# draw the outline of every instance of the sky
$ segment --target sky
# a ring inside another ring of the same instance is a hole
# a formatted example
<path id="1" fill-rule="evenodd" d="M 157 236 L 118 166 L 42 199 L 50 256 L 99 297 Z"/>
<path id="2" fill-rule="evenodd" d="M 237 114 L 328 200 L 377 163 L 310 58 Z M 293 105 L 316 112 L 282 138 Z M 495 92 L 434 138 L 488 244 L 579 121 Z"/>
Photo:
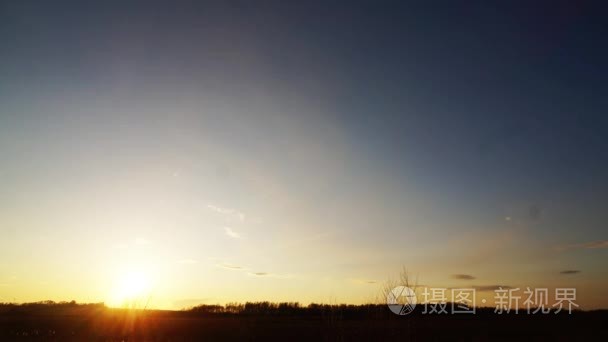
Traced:
<path id="1" fill-rule="evenodd" d="M 542 1 L 463 2 L 167 1 L 130 2 L 1 1 L 0 12 L 0 301 L 73 300 L 117 304 L 130 295 L 145 293 L 151 307 L 176 309 L 192 305 L 260 300 L 363 304 L 375 300 L 383 283 L 404 267 L 423 285 L 437 287 L 577 288 L 578 302 L 583 308 L 608 308 L 608 196 L 608 55 L 606 9 L 602 2 Z"/>

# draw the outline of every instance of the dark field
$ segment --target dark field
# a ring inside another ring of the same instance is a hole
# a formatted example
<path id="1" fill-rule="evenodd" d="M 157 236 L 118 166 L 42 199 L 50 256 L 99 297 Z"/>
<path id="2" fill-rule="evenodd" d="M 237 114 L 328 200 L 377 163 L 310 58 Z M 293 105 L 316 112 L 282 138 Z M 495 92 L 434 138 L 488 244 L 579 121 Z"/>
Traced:
<path id="1" fill-rule="evenodd" d="M 321 312 L 305 310 L 293 313 L 270 313 L 249 314 L 206 313 L 187 311 L 140 311 L 105 308 L 101 305 L 63 305 L 65 306 L 3 307 L 0 311 L 0 340 L 5 341 L 176 341 L 205 340 L 323 340 L 327 341 L 358 340 L 475 341 L 495 340 L 508 341 L 516 340 L 521 341 L 551 340 L 556 341 L 583 340 L 608 340 L 608 311 L 576 312 L 571 315 L 494 315 L 490 309 L 473 315 L 428 316 L 416 313 L 406 316 L 397 316 L 390 313 L 386 307 L 378 306 L 344 309 L 339 308 Z"/>

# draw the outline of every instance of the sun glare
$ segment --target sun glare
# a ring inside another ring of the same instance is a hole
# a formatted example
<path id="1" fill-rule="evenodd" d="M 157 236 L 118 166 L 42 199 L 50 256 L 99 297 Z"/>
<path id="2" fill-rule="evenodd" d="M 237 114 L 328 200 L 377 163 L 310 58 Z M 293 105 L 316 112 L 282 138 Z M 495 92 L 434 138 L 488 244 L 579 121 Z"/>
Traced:
<path id="1" fill-rule="evenodd" d="M 116 307 L 121 307 L 144 308 L 151 295 L 152 281 L 149 275 L 144 272 L 138 271 L 124 273 L 116 280 L 108 305 Z"/>

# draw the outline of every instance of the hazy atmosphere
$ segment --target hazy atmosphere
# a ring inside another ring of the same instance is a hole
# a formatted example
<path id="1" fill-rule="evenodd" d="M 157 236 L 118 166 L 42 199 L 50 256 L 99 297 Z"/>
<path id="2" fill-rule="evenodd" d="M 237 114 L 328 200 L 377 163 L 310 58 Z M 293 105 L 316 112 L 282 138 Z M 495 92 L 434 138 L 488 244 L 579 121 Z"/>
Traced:
<path id="1" fill-rule="evenodd" d="M 405 267 L 421 286 L 477 288 L 479 298 L 493 298 L 493 289 L 576 287 L 581 309 L 608 308 L 608 115 L 608 54 L 606 12 L 598 10 L 601 2 L 556 2 L 551 6 L 534 6 L 535 2 L 416 2 L 339 2 L 245 1 L 127 2 L 1 1 L 0 10 L 0 302 L 65 301 L 102 302 L 114 307 L 135 296 L 144 296 L 149 308 L 178 309 L 195 305 L 260 300 L 364 304 L 376 300 L 380 285 Z"/>

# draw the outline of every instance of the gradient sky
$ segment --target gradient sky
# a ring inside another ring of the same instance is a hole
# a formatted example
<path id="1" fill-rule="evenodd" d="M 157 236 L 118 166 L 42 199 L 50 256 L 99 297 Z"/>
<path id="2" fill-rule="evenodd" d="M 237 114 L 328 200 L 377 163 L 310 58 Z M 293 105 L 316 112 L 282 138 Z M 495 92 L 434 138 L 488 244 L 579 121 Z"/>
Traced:
<path id="1" fill-rule="evenodd" d="M 423 285 L 450 287 L 489 286 L 576 287 L 582 308 L 608 307 L 608 84 L 608 14 L 602 3 L 521 1 L 314 3 L 310 1 L 172 2 L 1 1 L 0 12 L 0 301 L 71 300 L 108 303 L 125 274 L 141 273 L 150 279 L 153 307 L 176 308 L 201 303 L 254 300 L 363 303 L 374 299 L 382 282 L 405 266 Z"/>

